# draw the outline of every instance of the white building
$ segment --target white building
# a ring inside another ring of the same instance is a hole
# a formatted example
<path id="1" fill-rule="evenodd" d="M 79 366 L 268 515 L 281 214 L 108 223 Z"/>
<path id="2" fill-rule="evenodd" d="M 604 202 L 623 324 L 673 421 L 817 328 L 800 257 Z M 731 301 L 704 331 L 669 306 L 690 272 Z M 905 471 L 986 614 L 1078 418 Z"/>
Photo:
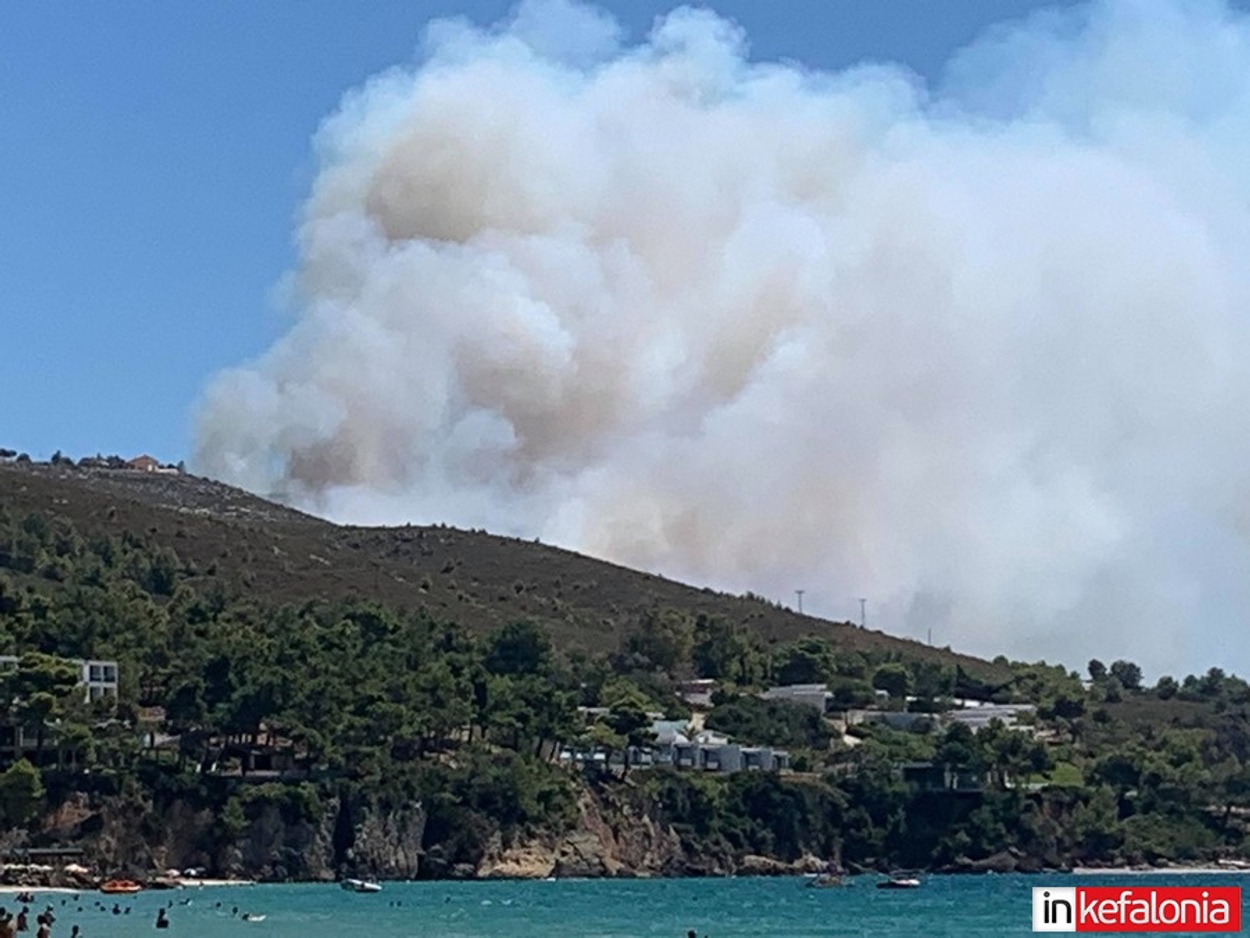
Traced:
<path id="1" fill-rule="evenodd" d="M 715 679 L 695 679 L 680 683 L 678 690 L 679 694 L 685 702 L 696 708 L 703 709 L 712 709 L 712 696 L 718 686 Z"/>
<path id="2" fill-rule="evenodd" d="M 961 723 L 967 726 L 975 733 L 987 727 L 994 720 L 1000 721 L 1005 727 L 1023 730 L 1033 728 L 1020 722 L 1021 717 L 1036 712 L 1036 707 L 1031 704 L 982 704 L 946 712 L 942 717 L 946 723 Z"/>
<path id="3" fill-rule="evenodd" d="M 796 684 L 773 687 L 762 692 L 761 697 L 767 700 L 791 703 L 797 705 L 814 707 L 822 714 L 827 712 L 832 695 L 826 684 Z"/>
<path id="4" fill-rule="evenodd" d="M 648 745 L 629 748 L 627 753 L 629 764 L 640 768 L 667 766 L 682 769 L 729 774 L 741 771 L 779 771 L 789 769 L 789 755 L 786 751 L 769 746 L 742 746 L 723 734 L 710 730 L 697 730 L 686 720 L 653 719 L 651 730 L 654 739 Z M 581 765 L 594 764 L 602 766 L 608 764 L 608 757 L 602 752 L 579 752 L 565 747 L 558 756 L 562 762 Z M 621 755 L 613 753 L 611 765 L 620 765 Z"/>
<path id="5" fill-rule="evenodd" d="M 89 660 L 80 662 L 82 670 L 82 683 L 87 686 L 87 701 L 95 701 L 105 697 L 117 698 L 119 690 L 118 666 L 116 661 L 101 660 Z"/>

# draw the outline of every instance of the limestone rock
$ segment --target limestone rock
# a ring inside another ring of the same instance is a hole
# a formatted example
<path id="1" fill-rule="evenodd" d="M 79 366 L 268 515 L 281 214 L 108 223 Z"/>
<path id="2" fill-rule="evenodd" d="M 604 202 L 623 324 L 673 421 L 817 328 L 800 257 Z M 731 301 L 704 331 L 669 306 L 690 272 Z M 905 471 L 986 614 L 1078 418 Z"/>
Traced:
<path id="1" fill-rule="evenodd" d="M 479 866 L 478 878 L 539 879 L 543 879 L 552 875 L 557 865 L 557 859 L 552 849 L 537 845 L 513 847 L 503 850 L 498 857 Z"/>

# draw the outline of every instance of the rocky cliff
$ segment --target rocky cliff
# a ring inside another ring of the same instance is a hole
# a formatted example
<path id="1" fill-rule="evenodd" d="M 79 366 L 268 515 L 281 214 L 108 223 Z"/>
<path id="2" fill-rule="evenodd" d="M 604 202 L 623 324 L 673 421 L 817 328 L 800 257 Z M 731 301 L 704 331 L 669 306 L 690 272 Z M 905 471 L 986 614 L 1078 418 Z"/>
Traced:
<path id="1" fill-rule="evenodd" d="M 479 878 L 572 878 L 747 875 L 791 875 L 822 870 L 826 861 L 810 856 L 791 864 L 765 857 L 735 855 L 726 848 L 705 844 L 695 845 L 684 840 L 673 827 L 662 822 L 655 805 L 640 791 L 629 786 L 618 786 L 608 790 L 584 791 L 578 803 L 578 822 L 572 830 L 557 837 L 543 836 L 527 838 L 506 846 L 497 838 L 473 874 Z"/>
<path id="2" fill-rule="evenodd" d="M 426 814 L 420 805 L 409 805 L 393 810 L 336 799 L 328 803 L 318 817 L 294 818 L 278 804 L 254 805 L 240 826 L 224 822 L 220 814 L 178 798 L 159 807 L 133 798 L 113 797 L 93 799 L 78 794 L 57 808 L 45 821 L 40 843 L 52 842 L 81 849 L 85 863 L 102 874 L 141 878 L 170 869 L 204 868 L 215 875 L 271 881 L 331 880 L 345 875 L 408 880 L 418 876 Z"/>
<path id="3" fill-rule="evenodd" d="M 572 878 L 747 875 L 790 875 L 823 869 L 823 859 L 807 856 L 791 864 L 763 856 L 738 855 L 722 843 L 692 842 L 662 820 L 656 805 L 643 790 L 628 784 L 581 790 L 575 823 L 560 832 L 536 832 L 507 839 L 495 833 L 478 864 L 448 863 L 439 844 L 423 847 L 427 813 L 416 803 L 389 810 L 341 796 L 326 800 L 314 817 L 294 817 L 282 803 L 251 803 L 245 817 L 230 822 L 219 813 L 178 798 L 161 806 L 121 797 L 94 799 L 75 795 L 46 819 L 41 842 L 53 841 L 83 849 L 83 862 L 102 875 L 123 875 L 141 879 L 171 869 L 204 868 L 212 875 L 271 881 L 327 881 L 343 877 L 390 879 L 441 878 Z"/>

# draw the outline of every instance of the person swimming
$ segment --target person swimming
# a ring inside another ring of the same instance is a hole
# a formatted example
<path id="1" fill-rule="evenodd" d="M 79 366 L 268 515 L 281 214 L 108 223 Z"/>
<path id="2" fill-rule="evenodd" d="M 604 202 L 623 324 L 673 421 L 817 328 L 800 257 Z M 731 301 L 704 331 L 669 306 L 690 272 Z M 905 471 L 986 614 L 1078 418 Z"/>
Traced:
<path id="1" fill-rule="evenodd" d="M 170 927 L 170 921 L 167 916 L 165 908 L 158 909 L 158 914 L 155 923 L 155 927 L 159 929 L 166 929 Z"/>

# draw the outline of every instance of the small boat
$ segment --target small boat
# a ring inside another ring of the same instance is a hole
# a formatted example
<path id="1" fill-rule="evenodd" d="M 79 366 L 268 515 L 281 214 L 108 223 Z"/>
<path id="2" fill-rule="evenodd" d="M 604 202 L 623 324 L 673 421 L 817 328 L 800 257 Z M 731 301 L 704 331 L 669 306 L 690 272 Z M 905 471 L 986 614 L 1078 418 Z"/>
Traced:
<path id="1" fill-rule="evenodd" d="M 890 873 L 887 880 L 877 883 L 876 889 L 913 889 L 921 887 L 921 882 L 916 873 L 911 871 L 895 871 Z"/>
<path id="2" fill-rule="evenodd" d="M 845 871 L 841 864 L 839 856 L 827 862 L 824 870 L 819 873 L 811 875 L 805 886 L 811 888 L 836 888 L 846 886 Z"/>
<path id="3" fill-rule="evenodd" d="M 829 872 L 824 872 L 811 877 L 805 885 L 809 888 L 833 888 L 842 887 L 846 885 L 844 878 L 841 874 Z"/>
<path id="4" fill-rule="evenodd" d="M 126 880 L 110 880 L 100 884 L 99 891 L 106 894 L 111 894 L 115 895 L 119 894 L 126 895 L 135 894 L 143 890 L 143 886 L 132 881 Z"/>
<path id="5" fill-rule="evenodd" d="M 242 917 L 242 921 L 249 922 L 263 922 L 266 918 L 266 914 L 256 915 L 246 913 Z"/>
<path id="6" fill-rule="evenodd" d="M 359 893 L 377 893 L 382 891 L 382 886 L 375 882 L 356 879 L 346 879 L 341 882 L 341 888 L 347 891 Z"/>

